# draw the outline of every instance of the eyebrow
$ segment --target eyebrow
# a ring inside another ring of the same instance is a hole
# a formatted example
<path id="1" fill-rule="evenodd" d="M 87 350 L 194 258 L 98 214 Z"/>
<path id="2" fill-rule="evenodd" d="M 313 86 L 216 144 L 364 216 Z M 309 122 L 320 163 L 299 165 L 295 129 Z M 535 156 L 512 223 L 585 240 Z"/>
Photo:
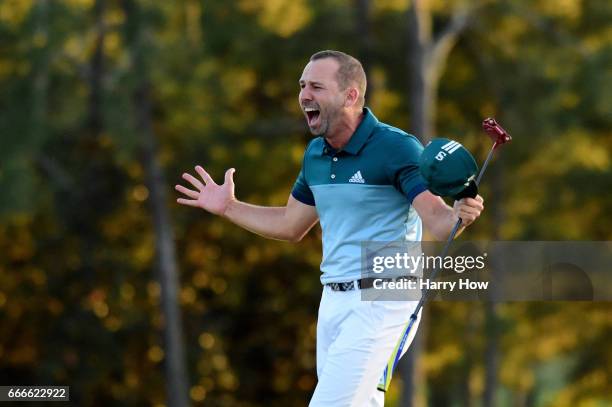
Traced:
<path id="1" fill-rule="evenodd" d="M 319 85 L 323 86 L 324 84 L 322 82 L 314 81 L 307 81 L 300 79 L 299 82 L 299 84 L 302 84 L 308 82 L 314 85 Z"/>

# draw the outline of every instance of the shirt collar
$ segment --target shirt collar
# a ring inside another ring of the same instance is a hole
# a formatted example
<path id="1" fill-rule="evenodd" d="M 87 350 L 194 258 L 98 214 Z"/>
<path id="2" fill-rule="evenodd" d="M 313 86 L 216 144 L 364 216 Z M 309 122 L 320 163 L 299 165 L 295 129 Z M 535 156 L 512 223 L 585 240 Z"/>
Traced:
<path id="1" fill-rule="evenodd" d="M 361 122 L 347 143 L 342 150 L 349 154 L 356 155 L 363 147 L 365 143 L 369 138 L 374 128 L 378 124 L 378 120 L 374 115 L 369 108 L 363 108 L 363 117 Z M 330 151 L 335 151 L 327 142 L 324 138 L 324 143 L 322 151 L 322 154 L 326 154 Z"/>

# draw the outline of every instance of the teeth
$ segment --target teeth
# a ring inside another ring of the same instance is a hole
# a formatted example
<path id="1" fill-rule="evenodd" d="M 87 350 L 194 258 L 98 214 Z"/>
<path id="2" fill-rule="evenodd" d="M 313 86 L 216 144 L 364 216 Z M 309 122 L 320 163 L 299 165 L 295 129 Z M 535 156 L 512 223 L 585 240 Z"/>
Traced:
<path id="1" fill-rule="evenodd" d="M 319 110 L 312 107 L 307 107 L 305 108 L 304 109 L 305 112 L 311 112 Z"/>

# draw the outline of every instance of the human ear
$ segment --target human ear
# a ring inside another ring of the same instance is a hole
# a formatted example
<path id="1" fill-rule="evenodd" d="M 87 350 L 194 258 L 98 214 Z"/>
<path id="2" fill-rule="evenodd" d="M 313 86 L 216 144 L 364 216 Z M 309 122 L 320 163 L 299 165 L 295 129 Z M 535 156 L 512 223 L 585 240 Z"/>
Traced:
<path id="1" fill-rule="evenodd" d="M 357 101 L 359 97 L 359 92 L 356 88 L 352 87 L 347 90 L 347 94 L 346 94 L 344 106 L 347 107 L 353 106 Z"/>

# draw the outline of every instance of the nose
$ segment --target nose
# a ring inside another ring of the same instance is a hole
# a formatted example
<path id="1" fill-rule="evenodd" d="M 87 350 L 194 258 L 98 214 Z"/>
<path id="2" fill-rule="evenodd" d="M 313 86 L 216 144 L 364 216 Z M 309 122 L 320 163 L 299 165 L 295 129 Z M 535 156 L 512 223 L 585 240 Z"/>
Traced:
<path id="1" fill-rule="evenodd" d="M 309 91 L 307 87 L 305 87 L 301 89 L 299 95 L 299 100 L 300 104 L 303 104 L 305 102 L 312 101 L 312 95 L 310 91 Z"/>

